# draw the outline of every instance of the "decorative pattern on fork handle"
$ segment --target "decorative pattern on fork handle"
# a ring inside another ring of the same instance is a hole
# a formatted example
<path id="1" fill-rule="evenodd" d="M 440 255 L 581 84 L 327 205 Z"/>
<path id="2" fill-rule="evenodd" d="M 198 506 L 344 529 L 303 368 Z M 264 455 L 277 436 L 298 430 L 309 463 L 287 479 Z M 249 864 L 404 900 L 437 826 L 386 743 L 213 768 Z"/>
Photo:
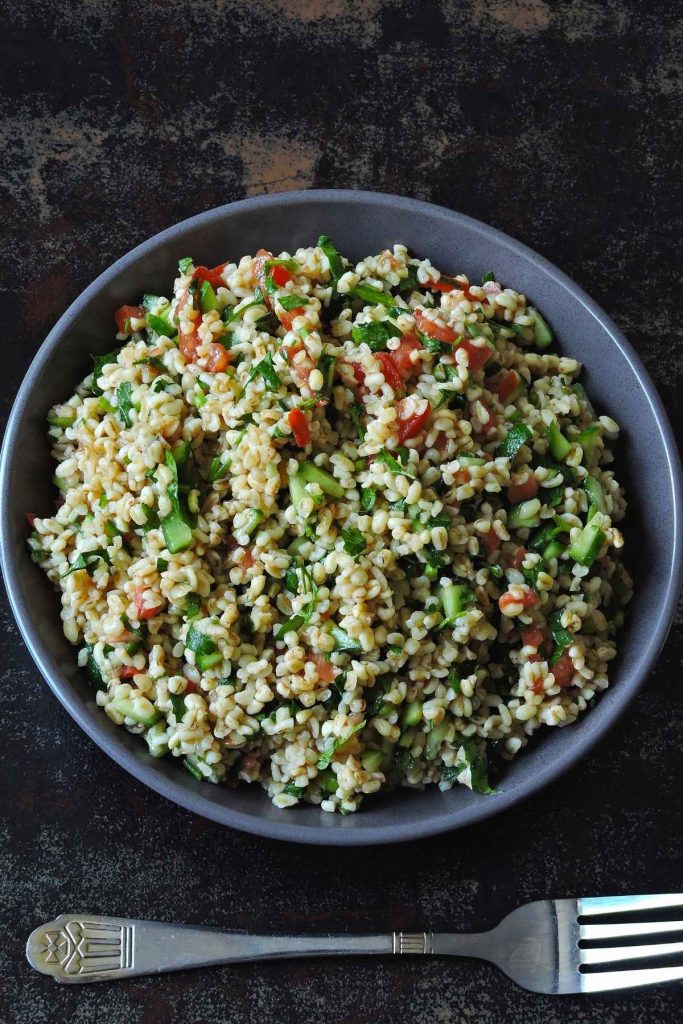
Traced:
<path id="1" fill-rule="evenodd" d="M 421 954 L 430 954 L 433 952 L 432 943 L 432 934 L 424 932 L 422 933 L 413 933 L 393 932 L 393 954 L 408 954 L 412 955 Z"/>

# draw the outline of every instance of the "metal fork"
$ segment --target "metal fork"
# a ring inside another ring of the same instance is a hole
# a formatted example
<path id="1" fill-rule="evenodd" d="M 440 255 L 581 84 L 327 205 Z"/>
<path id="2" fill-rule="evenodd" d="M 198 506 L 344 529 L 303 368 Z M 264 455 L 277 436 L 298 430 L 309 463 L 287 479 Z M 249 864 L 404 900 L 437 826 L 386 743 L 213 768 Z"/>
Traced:
<path id="1" fill-rule="evenodd" d="M 511 912 L 496 928 L 484 933 L 393 933 L 363 936 L 269 936 L 223 931 L 209 928 L 88 915 L 63 915 L 31 932 L 25 951 L 30 965 L 59 982 L 82 983 L 239 962 L 304 957 L 376 954 L 451 955 L 484 959 L 492 963 L 524 989 L 547 994 L 593 993 L 683 979 L 683 941 L 652 942 L 657 937 L 683 932 L 683 920 L 636 923 L 590 923 L 591 917 L 647 911 L 663 911 L 683 906 L 683 894 L 669 894 L 552 900 L 529 903 Z M 668 964 L 644 968 L 632 967 L 628 962 L 654 958 L 667 958 Z M 619 969 L 587 973 L 585 966 L 619 964 Z M 644 944 L 620 945 L 621 940 L 648 937 Z M 590 943 L 603 942 L 602 946 L 585 947 Z"/>

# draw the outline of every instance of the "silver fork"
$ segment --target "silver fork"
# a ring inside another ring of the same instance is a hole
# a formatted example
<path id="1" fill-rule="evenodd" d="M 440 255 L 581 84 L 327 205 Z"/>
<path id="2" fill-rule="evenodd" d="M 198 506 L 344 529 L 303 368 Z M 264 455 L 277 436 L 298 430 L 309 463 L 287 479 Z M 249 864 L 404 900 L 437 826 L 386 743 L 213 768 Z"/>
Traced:
<path id="1" fill-rule="evenodd" d="M 481 958 L 495 964 L 518 985 L 532 991 L 549 994 L 593 993 L 683 979 L 683 941 L 652 942 L 657 937 L 683 932 L 683 921 L 590 923 L 590 917 L 683 907 L 683 894 L 668 894 L 551 900 L 529 903 L 512 911 L 496 928 L 484 933 L 393 933 L 363 936 L 268 936 L 224 931 L 209 928 L 89 915 L 63 915 L 31 932 L 25 951 L 30 965 L 59 982 L 82 983 L 239 962 L 304 957 L 376 954 L 443 955 Z M 645 968 L 631 967 L 628 962 L 653 958 L 668 958 L 669 964 Z M 584 966 L 622 964 L 619 969 L 587 973 Z M 621 939 L 646 939 L 643 944 L 620 946 Z M 607 943 L 589 948 L 582 943 Z"/>

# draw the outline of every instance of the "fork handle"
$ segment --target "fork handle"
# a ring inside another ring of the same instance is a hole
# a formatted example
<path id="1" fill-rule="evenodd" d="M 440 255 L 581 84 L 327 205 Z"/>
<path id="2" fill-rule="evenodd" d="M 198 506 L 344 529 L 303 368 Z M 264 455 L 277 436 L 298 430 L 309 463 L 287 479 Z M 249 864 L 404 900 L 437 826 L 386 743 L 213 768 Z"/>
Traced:
<path id="1" fill-rule="evenodd" d="M 206 966 L 267 959 L 358 954 L 390 954 L 394 952 L 427 952 L 428 938 L 399 935 L 339 936 L 268 936 L 224 931 L 216 929 L 93 915 L 63 915 L 35 929 L 28 939 L 26 953 L 29 963 L 37 970 L 63 983 L 79 983 L 115 979 Z"/>

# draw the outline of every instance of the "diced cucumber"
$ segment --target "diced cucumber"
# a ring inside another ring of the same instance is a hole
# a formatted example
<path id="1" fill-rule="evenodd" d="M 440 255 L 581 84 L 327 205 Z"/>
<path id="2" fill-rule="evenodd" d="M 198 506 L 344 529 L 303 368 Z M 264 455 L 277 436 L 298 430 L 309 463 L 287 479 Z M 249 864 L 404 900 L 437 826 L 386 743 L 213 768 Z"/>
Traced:
<path id="1" fill-rule="evenodd" d="M 416 726 L 422 719 L 422 705 L 418 701 L 414 701 L 407 704 L 403 712 L 401 723 L 403 728 L 406 729 Z"/>
<path id="2" fill-rule="evenodd" d="M 141 696 L 134 698 L 117 698 L 111 702 L 111 707 L 121 715 L 147 727 L 151 727 L 162 719 L 162 715 L 146 697 Z"/>
<path id="3" fill-rule="evenodd" d="M 200 758 L 196 755 L 188 755 L 183 758 L 183 764 L 187 771 L 198 781 L 204 781 L 204 776 L 199 766 Z"/>
<path id="4" fill-rule="evenodd" d="M 427 760 L 433 760 L 438 756 L 441 746 L 447 732 L 448 726 L 445 720 L 439 724 L 434 726 L 427 735 L 424 751 L 424 755 Z"/>
<path id="5" fill-rule="evenodd" d="M 583 529 L 569 550 L 569 557 L 579 564 L 588 567 L 592 565 L 601 549 L 606 538 L 605 532 L 594 522 L 589 522 Z"/>
<path id="6" fill-rule="evenodd" d="M 145 733 L 145 739 L 148 745 L 150 756 L 157 758 L 162 757 L 169 752 L 168 740 L 166 724 L 160 721 L 148 729 Z"/>
<path id="7" fill-rule="evenodd" d="M 147 326 L 159 336 L 173 338 L 177 333 L 176 327 L 169 322 L 168 312 L 166 316 L 161 316 L 157 314 L 148 313 L 146 318 Z"/>
<path id="8" fill-rule="evenodd" d="M 172 512 L 161 521 L 161 525 L 167 550 L 172 554 L 182 551 L 188 548 L 192 542 L 192 530 L 177 512 Z"/>
<path id="9" fill-rule="evenodd" d="M 247 524 L 242 528 L 242 532 L 246 533 L 250 537 L 265 517 L 263 512 L 259 509 L 251 509 Z"/>
<path id="10" fill-rule="evenodd" d="M 70 409 L 68 414 L 62 416 L 54 415 L 48 415 L 47 420 L 49 425 L 62 428 L 66 428 L 73 425 L 76 419 L 76 410 Z"/>
<path id="11" fill-rule="evenodd" d="M 337 775 L 331 767 L 318 772 L 317 778 L 321 788 L 328 794 L 332 794 L 336 793 L 338 786 Z"/>
<path id="12" fill-rule="evenodd" d="M 563 435 L 556 420 L 554 420 L 547 428 L 546 432 L 549 439 L 549 446 L 553 457 L 559 461 L 564 460 L 571 450 L 571 444 Z"/>
<path id="13" fill-rule="evenodd" d="M 174 447 L 171 453 L 177 466 L 183 465 L 186 461 L 190 450 L 190 443 L 188 440 L 184 440 Z"/>
<path id="14" fill-rule="evenodd" d="M 361 756 L 361 763 L 363 768 L 369 772 L 376 772 L 380 770 L 385 760 L 386 756 L 385 752 L 381 750 L 365 750 Z"/>
<path id="15" fill-rule="evenodd" d="M 213 653 L 196 655 L 195 663 L 200 672 L 204 672 L 220 664 L 223 660 L 223 654 L 219 651 L 214 651 Z"/>
<path id="16" fill-rule="evenodd" d="M 602 432 L 599 424 L 593 424 L 580 432 L 577 439 L 583 450 L 584 456 L 584 460 L 587 461 L 597 455 L 599 451 Z"/>
<path id="17" fill-rule="evenodd" d="M 221 307 L 213 288 L 209 281 L 203 281 L 199 290 L 199 302 L 202 313 L 205 313 L 216 310 L 220 310 Z"/>
<path id="18" fill-rule="evenodd" d="M 564 550 L 564 545 L 556 540 L 551 540 L 543 550 L 542 555 L 543 560 L 547 561 L 552 558 L 558 558 Z"/>
<path id="19" fill-rule="evenodd" d="M 471 466 L 478 466 L 485 465 L 486 460 L 483 458 L 461 454 L 457 456 L 459 462 L 462 467 Z"/>
<path id="20" fill-rule="evenodd" d="M 291 500 L 295 509 L 298 509 L 301 502 L 307 495 L 304 481 L 299 472 L 297 472 L 289 475 L 288 480 Z M 307 538 L 300 538 L 304 540 Z"/>
<path id="21" fill-rule="evenodd" d="M 323 492 L 328 494 L 333 497 L 339 499 L 344 496 L 344 489 L 332 475 L 314 464 L 309 462 L 305 462 L 300 465 L 297 475 L 306 483 L 314 483 L 318 484 Z"/>
<path id="22" fill-rule="evenodd" d="M 554 340 L 554 336 L 550 327 L 547 322 L 537 309 L 533 307 L 529 307 L 529 313 L 532 319 L 533 335 L 533 340 L 537 347 L 541 348 L 545 348 Z"/>
<path id="23" fill-rule="evenodd" d="M 441 599 L 446 619 L 450 620 L 455 618 L 462 613 L 467 606 L 475 603 L 475 596 L 469 587 L 463 584 L 452 584 L 442 588 L 441 593 Z"/>
<path id="24" fill-rule="evenodd" d="M 590 523 L 596 512 L 605 512 L 605 500 L 603 488 L 598 479 L 590 476 L 585 479 L 583 487 L 588 499 L 588 506 L 586 523 Z"/>
<path id="25" fill-rule="evenodd" d="M 510 509 L 507 520 L 508 526 L 517 529 L 525 529 L 534 527 L 539 525 L 541 504 L 537 498 L 533 498 L 515 505 Z"/>

